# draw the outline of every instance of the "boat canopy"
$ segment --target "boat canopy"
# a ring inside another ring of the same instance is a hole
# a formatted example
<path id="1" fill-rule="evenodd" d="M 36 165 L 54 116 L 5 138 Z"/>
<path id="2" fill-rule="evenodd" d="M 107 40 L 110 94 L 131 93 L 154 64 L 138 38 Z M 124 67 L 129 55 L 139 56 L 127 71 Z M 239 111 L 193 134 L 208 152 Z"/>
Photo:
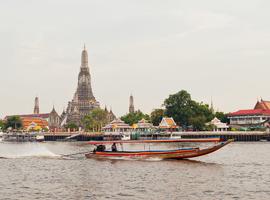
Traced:
<path id="1" fill-rule="evenodd" d="M 122 140 L 104 141 L 91 141 L 87 142 L 87 144 L 94 145 L 104 144 L 123 143 L 170 143 L 187 142 L 219 142 L 222 140 L 218 137 L 214 137 L 216 138 L 200 138 L 180 139 L 176 139 L 158 140 Z"/>

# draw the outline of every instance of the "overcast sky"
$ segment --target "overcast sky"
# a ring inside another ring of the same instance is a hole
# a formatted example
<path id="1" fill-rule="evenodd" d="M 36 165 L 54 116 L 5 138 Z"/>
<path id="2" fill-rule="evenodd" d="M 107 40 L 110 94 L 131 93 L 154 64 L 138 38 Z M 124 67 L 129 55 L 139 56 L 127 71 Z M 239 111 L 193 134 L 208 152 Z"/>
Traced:
<path id="1" fill-rule="evenodd" d="M 174 0 L 105 0 L 76 0 L 72 1 L 64 0 L 16 0 L 0 1 L 0 67 L 1 73 L 0 84 L 1 90 L 0 117 L 12 114 L 24 114 L 33 112 L 35 95 L 39 95 L 41 112 L 49 112 L 54 104 L 59 114 L 67 105 L 67 101 L 71 100 L 76 89 L 82 48 L 85 42 L 88 51 L 93 91 L 96 98 L 102 104 L 112 108 L 115 113 L 120 116 L 128 112 L 128 102 L 130 93 L 134 94 L 135 108 L 148 113 L 154 108 L 159 108 L 168 95 L 183 89 L 187 90 L 195 100 L 210 103 L 212 97 L 216 109 L 227 112 L 253 107 L 258 97 L 270 100 L 270 75 L 270 1 L 250 0 L 228 0 L 224 1 L 210 0 Z"/>

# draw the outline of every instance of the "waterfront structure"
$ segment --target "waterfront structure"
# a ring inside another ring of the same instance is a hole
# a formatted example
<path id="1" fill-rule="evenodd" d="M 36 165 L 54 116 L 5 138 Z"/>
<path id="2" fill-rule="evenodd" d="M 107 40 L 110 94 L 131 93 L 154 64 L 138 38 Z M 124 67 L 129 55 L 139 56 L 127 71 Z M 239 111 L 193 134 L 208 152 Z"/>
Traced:
<path id="1" fill-rule="evenodd" d="M 218 132 L 220 132 L 227 131 L 229 127 L 226 123 L 221 122 L 219 119 L 215 117 L 215 118 L 211 120 L 212 121 L 206 124 L 209 125 L 213 125 L 213 131 Z"/>
<path id="2" fill-rule="evenodd" d="M 84 45 L 84 48 L 81 55 L 81 62 L 80 71 L 78 77 L 77 89 L 75 93 L 74 94 L 73 98 L 69 103 L 68 101 L 68 106 L 66 111 L 66 115 L 63 120 L 66 123 L 73 123 L 79 126 L 82 126 L 81 121 L 85 115 L 89 114 L 91 110 L 95 109 L 100 107 L 99 103 L 95 98 L 92 91 L 91 81 L 91 77 L 89 68 L 88 63 L 88 54 L 86 49 Z"/>
<path id="3" fill-rule="evenodd" d="M 35 101 L 34 110 L 34 114 L 39 114 L 39 101 L 38 97 L 35 97 Z"/>
<path id="4" fill-rule="evenodd" d="M 148 122 L 148 121 L 144 119 L 140 119 L 142 120 L 138 121 L 138 123 L 132 125 L 132 128 L 137 131 L 142 132 L 149 132 L 153 130 L 154 128 L 153 124 Z"/>
<path id="5" fill-rule="evenodd" d="M 134 99 L 132 94 L 131 93 L 129 100 L 129 113 L 134 113 L 135 112 L 134 103 Z"/>
<path id="6" fill-rule="evenodd" d="M 107 134 L 118 135 L 123 133 L 126 132 L 131 132 L 132 128 L 132 127 L 125 123 L 125 122 L 118 118 L 118 119 L 113 120 L 113 121 L 106 125 L 107 126 L 102 127 L 102 131 L 106 132 L 104 133 Z"/>
<path id="7" fill-rule="evenodd" d="M 238 110 L 238 111 L 227 114 L 230 121 L 230 126 L 235 127 L 239 126 L 240 127 L 262 127 L 269 126 L 270 114 L 270 103 L 269 101 L 265 101 L 261 99 L 260 101 L 258 100 L 254 107 L 254 109 Z"/>
<path id="8" fill-rule="evenodd" d="M 159 129 L 166 131 L 177 131 L 179 128 L 179 126 L 177 125 L 172 117 L 168 118 L 170 117 L 163 117 L 159 125 Z"/>

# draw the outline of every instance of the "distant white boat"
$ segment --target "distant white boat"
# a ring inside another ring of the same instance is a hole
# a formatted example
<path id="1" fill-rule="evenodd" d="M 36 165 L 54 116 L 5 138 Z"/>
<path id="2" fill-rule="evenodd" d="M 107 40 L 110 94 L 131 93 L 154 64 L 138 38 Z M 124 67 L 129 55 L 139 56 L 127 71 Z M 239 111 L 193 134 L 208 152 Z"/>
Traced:
<path id="1" fill-rule="evenodd" d="M 181 135 L 180 135 L 176 133 L 171 133 L 170 138 L 171 139 L 181 139 Z"/>
<path id="2" fill-rule="evenodd" d="M 36 140 L 37 142 L 41 142 L 45 140 L 44 135 L 36 135 Z"/>
<path id="3" fill-rule="evenodd" d="M 129 132 L 125 132 L 121 134 L 121 140 L 130 140 L 131 138 L 131 133 Z"/>

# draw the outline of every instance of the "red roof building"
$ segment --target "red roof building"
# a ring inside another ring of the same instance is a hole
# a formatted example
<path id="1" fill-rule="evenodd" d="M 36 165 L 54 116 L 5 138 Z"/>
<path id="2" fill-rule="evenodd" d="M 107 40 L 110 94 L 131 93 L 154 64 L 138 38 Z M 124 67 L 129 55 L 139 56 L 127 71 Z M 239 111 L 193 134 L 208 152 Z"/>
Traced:
<path id="1" fill-rule="evenodd" d="M 248 126 L 257 125 L 263 125 L 266 121 L 270 120 L 270 101 L 266 101 L 263 100 L 259 101 L 258 101 L 254 107 L 254 109 L 239 110 L 228 114 L 228 118 L 230 119 L 230 125 Z"/>

